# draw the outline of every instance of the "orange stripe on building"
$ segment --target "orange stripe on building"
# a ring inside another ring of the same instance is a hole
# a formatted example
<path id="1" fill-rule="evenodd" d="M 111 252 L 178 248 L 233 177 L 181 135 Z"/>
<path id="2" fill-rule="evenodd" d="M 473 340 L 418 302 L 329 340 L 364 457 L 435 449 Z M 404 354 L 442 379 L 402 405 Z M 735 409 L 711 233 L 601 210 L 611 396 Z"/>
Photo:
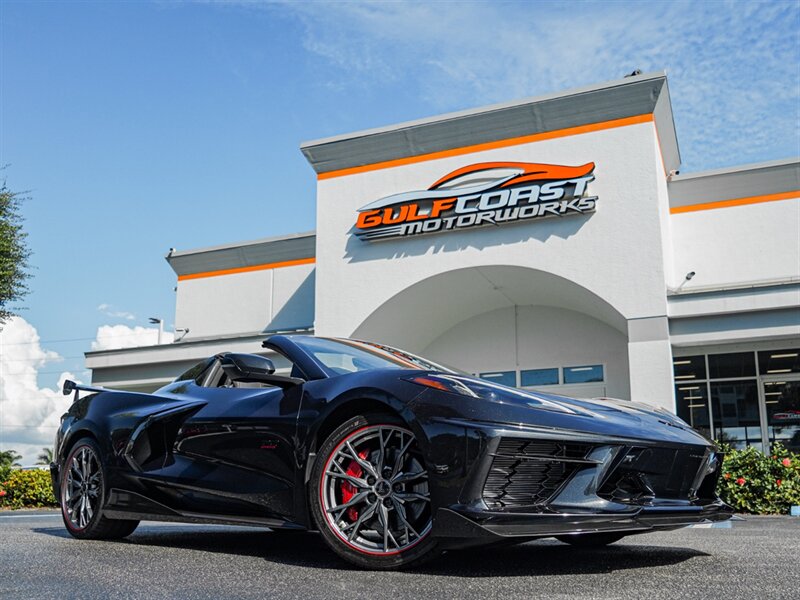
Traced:
<path id="1" fill-rule="evenodd" d="M 674 214 L 738 206 L 791 199 L 800 197 L 800 190 L 786 192 L 766 195 L 755 196 L 726 200 L 690 205 L 674 207 L 670 207 L 670 213 Z"/>
<path id="2" fill-rule="evenodd" d="M 534 134 L 478 144 L 415 156 L 396 159 L 360 166 L 331 171 L 318 174 L 317 179 L 322 180 L 399 166 L 456 156 L 493 149 L 509 147 L 522 144 L 575 135 L 654 121 L 654 117 L 652 113 L 640 115 Z"/>
<path id="3" fill-rule="evenodd" d="M 180 275 L 178 277 L 178 281 L 195 279 L 225 275 L 274 269 L 315 263 L 315 257 L 285 261 L 247 266 L 235 268 L 212 271 Z"/>

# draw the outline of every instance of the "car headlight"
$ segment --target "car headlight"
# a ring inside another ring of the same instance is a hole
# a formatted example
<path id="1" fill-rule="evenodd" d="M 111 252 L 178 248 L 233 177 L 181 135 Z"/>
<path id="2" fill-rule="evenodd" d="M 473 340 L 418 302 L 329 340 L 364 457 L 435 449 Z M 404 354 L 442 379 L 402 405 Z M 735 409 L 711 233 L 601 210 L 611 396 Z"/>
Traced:
<path id="1" fill-rule="evenodd" d="M 441 391 L 490 401 L 520 404 L 523 403 L 534 408 L 572 414 L 578 414 L 578 412 L 560 402 L 554 402 L 528 392 L 483 380 L 455 375 L 435 374 L 429 374 L 403 378 L 406 381 Z"/>
<path id="2" fill-rule="evenodd" d="M 404 378 L 406 381 L 441 391 L 477 398 L 484 396 L 460 379 L 456 377 L 443 375 L 427 375 L 423 376 L 419 376 Z"/>

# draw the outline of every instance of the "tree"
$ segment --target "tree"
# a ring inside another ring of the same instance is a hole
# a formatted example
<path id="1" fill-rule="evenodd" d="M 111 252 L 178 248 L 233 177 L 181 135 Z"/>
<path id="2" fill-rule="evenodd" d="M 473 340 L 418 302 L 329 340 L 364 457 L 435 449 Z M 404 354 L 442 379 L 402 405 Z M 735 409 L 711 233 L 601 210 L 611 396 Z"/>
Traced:
<path id="1" fill-rule="evenodd" d="M 44 447 L 41 452 L 37 457 L 37 465 L 50 465 L 53 460 L 53 452 L 52 448 Z"/>
<path id="2" fill-rule="evenodd" d="M 27 246 L 27 235 L 22 227 L 22 218 L 20 214 L 20 206 L 23 199 L 20 195 L 9 190 L 4 181 L 0 185 L 0 326 L 14 314 L 10 303 L 19 301 L 28 293 L 27 281 L 30 277 L 28 260 L 31 253 Z"/>
<path id="3" fill-rule="evenodd" d="M 0 451 L 0 467 L 18 467 L 22 466 L 17 462 L 23 457 L 13 450 L 7 450 L 5 451 Z"/>
<path id="4" fill-rule="evenodd" d="M 0 451 L 0 485 L 8 479 L 13 467 L 19 467 L 21 466 L 18 461 L 22 458 L 19 454 L 12 450 L 7 450 L 5 451 Z"/>

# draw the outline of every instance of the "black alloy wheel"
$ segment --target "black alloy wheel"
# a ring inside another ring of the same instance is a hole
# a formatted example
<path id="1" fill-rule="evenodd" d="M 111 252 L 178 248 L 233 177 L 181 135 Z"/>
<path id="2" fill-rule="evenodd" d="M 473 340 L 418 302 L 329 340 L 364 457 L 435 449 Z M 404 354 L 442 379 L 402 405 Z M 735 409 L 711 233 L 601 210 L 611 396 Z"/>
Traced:
<path id="1" fill-rule="evenodd" d="M 131 534 L 138 527 L 139 521 L 131 520 L 112 520 L 102 515 L 102 508 L 105 498 L 105 476 L 99 447 L 92 438 L 83 438 L 72 447 L 60 470 L 60 503 L 63 519 L 68 532 L 74 537 L 81 539 L 118 539 Z"/>
<path id="2" fill-rule="evenodd" d="M 354 417 L 337 428 L 323 444 L 317 458 L 309 487 L 310 503 L 315 522 L 329 546 L 346 560 L 363 567 L 374 569 L 391 569 L 418 564 L 436 555 L 436 543 L 430 535 L 432 527 L 432 513 L 427 470 L 416 438 L 401 419 L 384 413 Z"/>

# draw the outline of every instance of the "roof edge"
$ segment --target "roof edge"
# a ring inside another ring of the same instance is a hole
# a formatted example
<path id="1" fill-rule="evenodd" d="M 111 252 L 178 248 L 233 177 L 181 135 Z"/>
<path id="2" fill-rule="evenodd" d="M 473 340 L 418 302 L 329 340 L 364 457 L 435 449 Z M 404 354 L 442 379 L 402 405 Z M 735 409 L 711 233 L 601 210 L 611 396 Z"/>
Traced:
<path id="1" fill-rule="evenodd" d="M 440 122 L 459 119 L 472 116 L 505 110 L 511 108 L 593 92 L 604 89 L 638 83 L 648 80 L 666 79 L 666 71 L 657 71 L 634 76 L 630 76 L 601 83 L 578 87 L 563 91 L 528 97 L 512 101 L 457 111 L 391 125 L 361 130 L 355 132 L 337 135 L 304 142 L 300 143 L 300 149 L 305 150 L 329 144 L 418 127 Z"/>
<path id="2" fill-rule="evenodd" d="M 258 239 L 217 245 L 185 250 L 177 250 L 168 252 L 164 257 L 169 261 L 170 258 L 174 258 L 223 250 L 233 249 L 248 246 L 277 242 L 316 236 L 316 230 L 311 231 L 289 234 Z"/>
<path id="3" fill-rule="evenodd" d="M 670 213 L 682 213 L 708 209 L 793 199 L 800 196 L 800 158 L 792 158 L 735 166 L 684 175 L 676 175 L 668 183 Z"/>
<path id="4" fill-rule="evenodd" d="M 269 331 L 245 332 L 231 335 L 207 336 L 163 344 L 158 344 L 125 348 L 116 348 L 84 352 L 84 357 L 89 358 L 130 353 L 137 353 L 146 351 L 159 350 L 167 351 L 194 345 L 200 345 L 218 342 L 235 341 L 264 340 L 273 335 L 306 334 L 313 335 L 314 331 L 313 327 L 299 327 L 292 329 Z"/>
<path id="5" fill-rule="evenodd" d="M 796 157 L 754 163 L 750 163 L 691 173 L 679 174 L 672 177 L 671 181 L 674 182 L 684 181 L 706 177 L 744 172 L 784 166 L 800 165 L 800 156 Z"/>

